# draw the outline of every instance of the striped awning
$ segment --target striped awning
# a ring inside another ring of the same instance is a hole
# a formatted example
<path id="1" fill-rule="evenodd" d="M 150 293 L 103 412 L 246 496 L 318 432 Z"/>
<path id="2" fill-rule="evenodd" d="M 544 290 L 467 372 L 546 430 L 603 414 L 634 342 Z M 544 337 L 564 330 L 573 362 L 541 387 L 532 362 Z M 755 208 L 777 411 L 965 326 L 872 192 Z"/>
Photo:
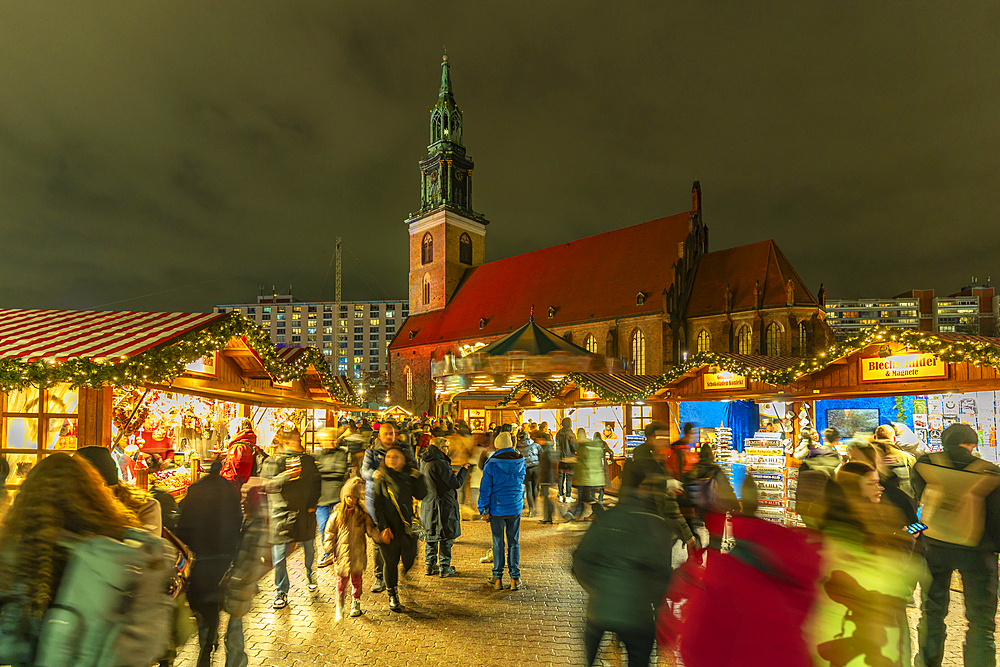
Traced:
<path id="1" fill-rule="evenodd" d="M 298 347 L 280 347 L 276 349 L 276 353 L 279 359 L 285 363 L 289 363 L 298 357 L 304 352 L 306 348 Z"/>
<path id="2" fill-rule="evenodd" d="M 628 395 L 633 395 L 640 392 L 656 380 L 658 376 L 648 375 L 638 375 L 595 373 L 580 373 L 574 375 L 577 385 L 585 388 L 589 385 L 598 387 L 617 396 Z"/>
<path id="3" fill-rule="evenodd" d="M 766 370 L 775 371 L 786 370 L 795 366 L 802 362 L 802 358 L 744 354 L 720 353 L 719 356 L 729 358 L 753 367 L 762 368 Z"/>
<path id="4" fill-rule="evenodd" d="M 72 358 L 111 358 L 135 356 L 187 333 L 204 327 L 226 316 L 222 314 L 200 313 L 151 313 L 124 311 L 67 311 L 0 309 L 0 358 L 20 358 L 29 361 L 46 358 L 61 362 Z"/>

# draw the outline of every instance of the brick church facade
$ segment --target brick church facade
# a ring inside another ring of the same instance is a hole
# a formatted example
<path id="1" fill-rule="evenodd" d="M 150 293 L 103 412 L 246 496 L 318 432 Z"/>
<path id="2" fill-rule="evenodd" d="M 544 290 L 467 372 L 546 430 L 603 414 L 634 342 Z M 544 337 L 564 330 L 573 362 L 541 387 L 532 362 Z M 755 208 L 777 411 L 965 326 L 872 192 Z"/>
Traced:
<path id="1" fill-rule="evenodd" d="M 710 252 L 699 183 L 694 183 L 689 211 L 493 262 L 485 263 L 485 239 L 489 220 L 472 209 L 473 160 L 466 153 L 462 137 L 463 119 L 452 92 L 449 63 L 445 58 L 438 101 L 431 113 L 431 141 L 426 158 L 421 161 L 422 207 L 408 219 L 410 315 L 389 347 L 391 401 L 417 413 L 435 410 L 431 363 L 493 341 L 524 325 L 532 314 L 538 323 L 591 352 L 622 358 L 631 373 L 657 374 L 700 351 L 791 357 L 807 357 L 834 342 L 822 309 L 773 240 Z"/>

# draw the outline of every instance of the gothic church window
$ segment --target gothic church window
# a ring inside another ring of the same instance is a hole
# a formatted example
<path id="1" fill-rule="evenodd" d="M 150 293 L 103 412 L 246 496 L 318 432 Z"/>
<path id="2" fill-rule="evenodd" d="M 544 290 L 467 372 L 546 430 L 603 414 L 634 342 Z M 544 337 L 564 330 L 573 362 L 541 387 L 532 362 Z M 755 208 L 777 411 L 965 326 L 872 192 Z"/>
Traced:
<path id="1" fill-rule="evenodd" d="M 805 357 L 808 351 L 808 334 L 806 325 L 804 322 L 800 322 L 798 327 L 799 349 L 799 355 Z"/>
<path id="2" fill-rule="evenodd" d="M 471 265 L 472 263 L 472 244 L 471 237 L 466 233 L 462 233 L 459 240 L 459 261 L 464 264 Z"/>
<path id="3" fill-rule="evenodd" d="M 740 329 L 737 335 L 737 353 L 748 355 L 752 353 L 752 334 L 749 326 L 744 325 Z"/>
<path id="4" fill-rule="evenodd" d="M 700 353 L 710 351 L 711 345 L 711 337 L 707 330 L 702 329 L 697 336 L 697 352 Z"/>
<path id="5" fill-rule="evenodd" d="M 773 322 L 766 328 L 766 352 L 767 356 L 781 356 L 781 328 L 777 323 Z"/>
<path id="6" fill-rule="evenodd" d="M 405 386 L 405 395 L 407 401 L 413 401 L 413 375 L 412 371 L 408 365 L 404 370 Z"/>
<path id="7" fill-rule="evenodd" d="M 631 359 L 633 368 L 632 372 L 638 375 L 645 374 L 645 342 L 644 335 L 641 330 L 637 329 L 632 335 L 630 345 Z"/>
<path id="8" fill-rule="evenodd" d="M 584 342 L 584 346 L 587 351 L 593 354 L 597 354 L 597 339 L 593 334 L 589 334 L 586 338 Z"/>
<path id="9" fill-rule="evenodd" d="M 422 287 L 422 305 L 429 305 L 430 301 L 430 279 L 426 274 L 423 278 Z"/>
<path id="10" fill-rule="evenodd" d="M 423 237 L 421 247 L 421 262 L 426 265 L 433 261 L 433 236 L 428 232 Z"/>

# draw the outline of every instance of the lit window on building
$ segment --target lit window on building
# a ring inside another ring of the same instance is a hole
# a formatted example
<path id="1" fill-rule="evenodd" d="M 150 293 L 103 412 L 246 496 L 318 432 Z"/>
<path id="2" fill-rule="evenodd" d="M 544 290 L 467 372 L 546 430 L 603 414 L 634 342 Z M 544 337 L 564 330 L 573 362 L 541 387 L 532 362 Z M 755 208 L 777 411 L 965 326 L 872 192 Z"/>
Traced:
<path id="1" fill-rule="evenodd" d="M 752 333 L 749 326 L 744 325 L 739 330 L 737 337 L 737 353 L 747 355 L 752 353 Z"/>
<path id="2" fill-rule="evenodd" d="M 405 388 L 405 394 L 406 400 L 411 401 L 413 400 L 413 374 L 411 369 L 407 366 L 404 370 Z"/>
<path id="3" fill-rule="evenodd" d="M 806 356 L 809 347 L 808 344 L 808 334 L 806 324 L 803 322 L 798 325 L 799 351 L 800 356 Z"/>
<path id="4" fill-rule="evenodd" d="M 641 330 L 636 329 L 631 338 L 630 348 L 633 373 L 639 375 L 645 374 L 646 348 L 644 335 Z"/>
<path id="5" fill-rule="evenodd" d="M 777 323 L 772 322 L 766 329 L 766 354 L 769 356 L 781 356 L 781 329 Z"/>
<path id="6" fill-rule="evenodd" d="M 354 309 L 356 311 L 364 311 L 364 304 L 355 304 Z"/>
<path id="7" fill-rule="evenodd" d="M 711 350 L 711 338 L 709 332 L 703 329 L 698 333 L 696 344 L 698 353 L 707 352 Z"/>
<path id="8" fill-rule="evenodd" d="M 592 334 L 588 334 L 584 341 L 584 347 L 589 353 L 596 354 L 598 350 L 598 346 L 596 337 Z"/>

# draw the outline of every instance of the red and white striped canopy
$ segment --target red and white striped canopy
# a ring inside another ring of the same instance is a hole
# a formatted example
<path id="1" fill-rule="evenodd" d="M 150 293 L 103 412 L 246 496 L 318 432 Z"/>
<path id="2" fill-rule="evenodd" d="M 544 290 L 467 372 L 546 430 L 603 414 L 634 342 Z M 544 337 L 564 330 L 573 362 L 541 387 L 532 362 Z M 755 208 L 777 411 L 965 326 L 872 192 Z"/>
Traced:
<path id="1" fill-rule="evenodd" d="M 201 313 L 149 313 L 125 311 L 67 311 L 0 309 L 0 358 L 18 357 L 29 361 L 43 358 L 61 361 L 73 358 L 97 358 L 134 356 L 189 332 L 203 327 L 225 316 L 221 314 Z"/>
<path id="2" fill-rule="evenodd" d="M 284 363 L 290 363 L 304 352 L 306 348 L 298 347 L 280 347 L 276 349 L 276 354 Z"/>

